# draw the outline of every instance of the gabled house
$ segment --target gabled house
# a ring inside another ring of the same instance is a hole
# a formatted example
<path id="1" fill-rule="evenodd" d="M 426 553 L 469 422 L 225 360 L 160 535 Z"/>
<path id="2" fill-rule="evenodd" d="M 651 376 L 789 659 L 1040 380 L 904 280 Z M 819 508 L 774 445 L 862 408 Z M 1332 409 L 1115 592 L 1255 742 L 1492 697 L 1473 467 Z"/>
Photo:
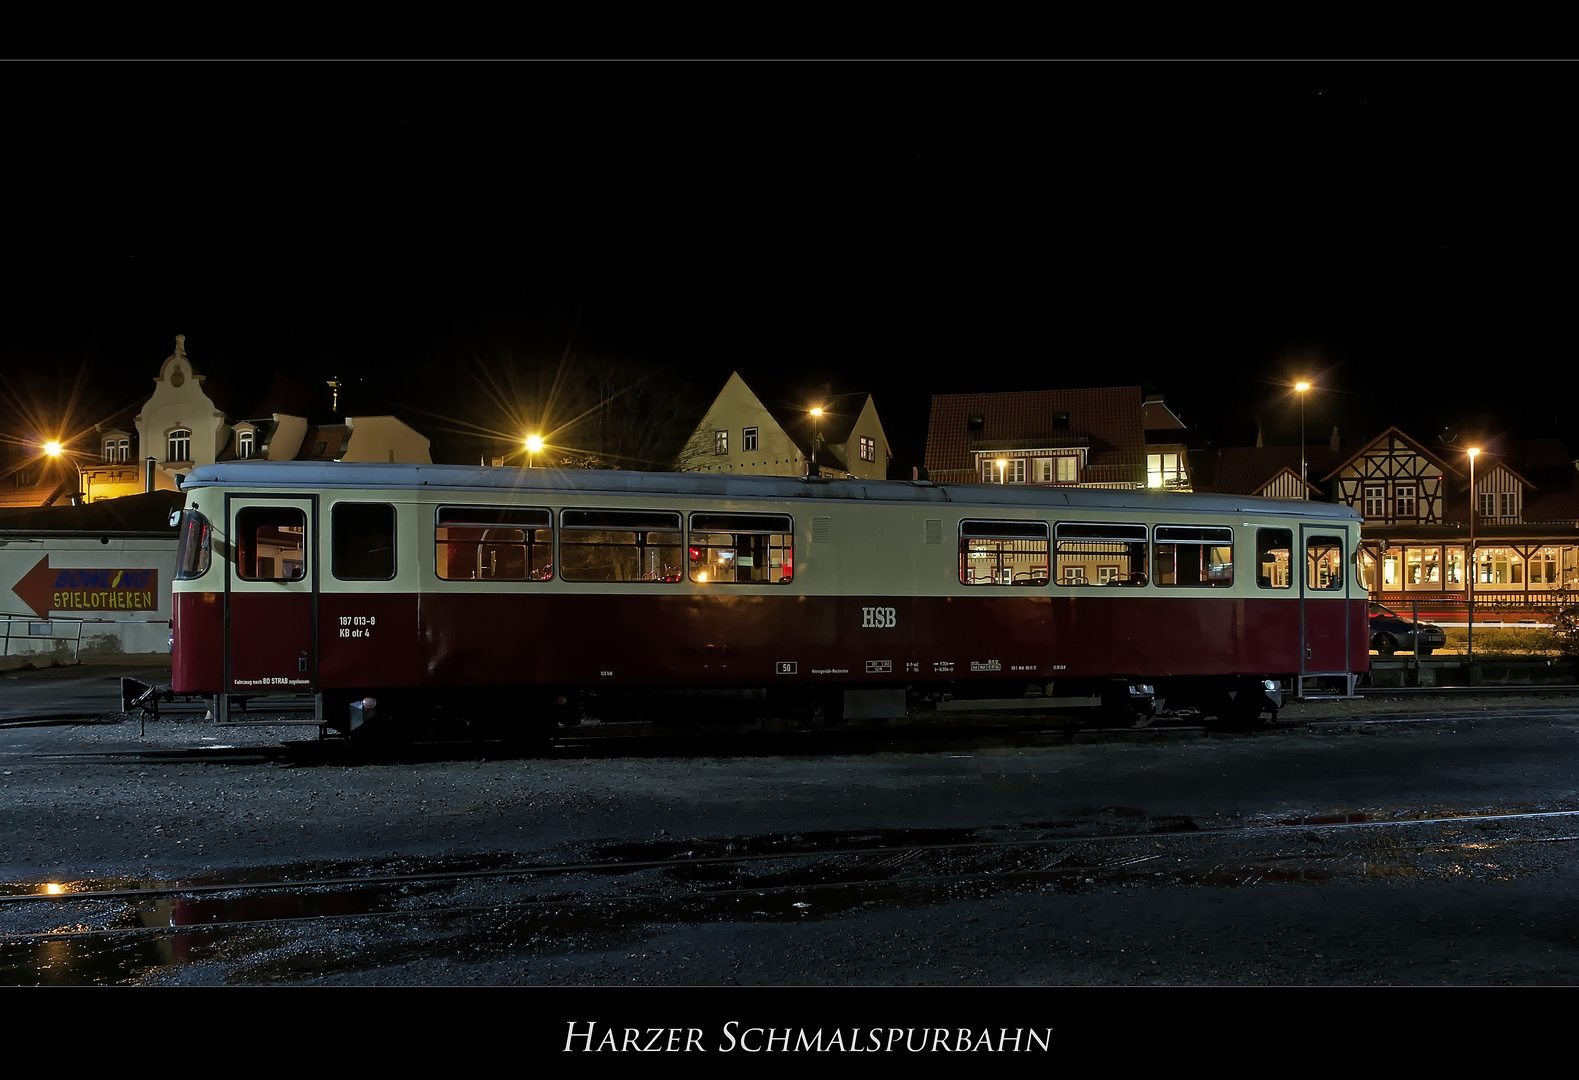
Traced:
<path id="1" fill-rule="evenodd" d="M 1564 585 L 1579 586 L 1579 471 L 1558 439 L 1494 440 L 1482 446 L 1473 470 L 1473 493 L 1467 446 L 1431 447 L 1391 427 L 1332 469 L 1324 478 L 1332 484 L 1335 499 L 1357 509 L 1364 519 L 1358 569 L 1373 596 L 1384 603 L 1403 604 L 1417 598 L 1465 599 L 1472 564 L 1476 602 L 1488 606 L 1530 604 Z"/>
<path id="2" fill-rule="evenodd" d="M 1429 525 L 1443 523 L 1447 483 L 1461 479 L 1462 472 L 1439 451 L 1434 451 L 1391 426 L 1327 473 L 1322 480 L 1333 485 L 1333 499 L 1359 509 L 1368 524 L 1381 525 L 1414 524 Z"/>
<path id="3" fill-rule="evenodd" d="M 815 402 L 792 406 L 765 403 L 736 372 L 732 373 L 688 440 L 675 466 L 678 471 L 791 476 L 819 475 L 834 478 L 886 479 L 892 452 L 871 397 L 865 393 L 819 396 Z"/>
<path id="4" fill-rule="evenodd" d="M 1147 444 L 1142 413 L 1142 394 L 1139 386 L 1091 389 L 935 395 L 932 400 L 924 459 L 930 480 L 939 483 L 995 483 L 1137 489 L 1148 485 Z"/>
<path id="5" fill-rule="evenodd" d="M 195 466 L 253 458 L 273 460 L 333 460 L 431 463 L 429 440 L 393 416 L 347 417 L 340 423 L 312 425 L 306 417 L 272 410 L 252 419 L 231 420 L 185 351 L 185 335 L 176 335 L 175 350 L 162 362 L 153 393 L 132 421 L 135 432 L 119 427 L 102 428 L 96 433 L 100 461 L 80 465 L 87 502 L 144 492 L 148 485 L 146 471 L 151 457 L 153 490 L 178 490 L 181 479 Z"/>
<path id="6" fill-rule="evenodd" d="M 1315 484 L 1300 481 L 1301 447 L 1257 446 L 1253 447 L 1225 447 L 1203 454 L 1197 468 L 1196 490 L 1271 498 L 1325 500 L 1323 490 Z M 1338 454 L 1330 445 L 1316 445 L 1303 448 L 1307 475 L 1318 475 L 1336 462 Z"/>

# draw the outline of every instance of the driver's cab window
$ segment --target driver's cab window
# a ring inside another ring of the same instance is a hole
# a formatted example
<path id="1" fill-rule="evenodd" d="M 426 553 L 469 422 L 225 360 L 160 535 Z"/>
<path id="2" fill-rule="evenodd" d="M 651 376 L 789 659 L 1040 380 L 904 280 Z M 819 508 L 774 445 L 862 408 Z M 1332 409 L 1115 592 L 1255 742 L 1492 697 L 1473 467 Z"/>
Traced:
<path id="1" fill-rule="evenodd" d="M 1291 587 L 1290 569 L 1292 546 L 1292 530 L 1263 528 L 1257 530 L 1257 586 L 1266 589 L 1281 589 Z"/>
<path id="2" fill-rule="evenodd" d="M 247 507 L 238 511 L 236 518 L 238 575 L 245 580 L 299 581 L 305 577 L 304 542 L 306 519 L 304 511 L 290 507 Z"/>
<path id="3" fill-rule="evenodd" d="M 1344 588 L 1343 573 L 1344 557 L 1342 537 L 1320 535 L 1307 537 L 1307 589 L 1311 591 L 1340 591 Z"/>

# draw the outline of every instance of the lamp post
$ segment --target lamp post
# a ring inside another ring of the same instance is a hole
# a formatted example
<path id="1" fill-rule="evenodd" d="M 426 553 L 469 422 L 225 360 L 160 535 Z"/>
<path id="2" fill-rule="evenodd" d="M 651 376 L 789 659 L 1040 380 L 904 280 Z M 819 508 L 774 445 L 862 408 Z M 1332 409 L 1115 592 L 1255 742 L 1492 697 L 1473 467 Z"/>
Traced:
<path id="1" fill-rule="evenodd" d="M 1295 388 L 1299 395 L 1301 411 L 1300 440 L 1301 467 L 1300 472 L 1302 499 L 1308 500 L 1308 493 L 1307 466 L 1305 451 L 1305 403 L 1306 395 L 1311 388 L 1311 382 L 1301 380 L 1295 384 Z"/>
<path id="2" fill-rule="evenodd" d="M 531 468 L 533 464 L 533 456 L 544 448 L 544 442 L 541 436 L 537 434 L 530 434 L 524 440 L 524 446 L 527 453 L 527 467 Z"/>
<path id="3" fill-rule="evenodd" d="M 818 475 L 812 471 L 817 468 L 815 459 L 819 434 L 819 422 L 824 413 L 822 406 L 814 406 L 809 410 L 809 414 L 812 419 L 813 427 L 813 438 L 811 442 L 811 453 L 807 471 L 807 475 Z"/>
<path id="4" fill-rule="evenodd" d="M 1004 485 L 1005 481 L 1006 459 L 999 458 L 994 462 L 999 472 L 1000 480 L 1000 485 Z"/>
<path id="5" fill-rule="evenodd" d="M 1473 633 L 1474 611 L 1474 586 L 1478 569 L 1475 556 L 1475 541 L 1474 537 L 1475 523 L 1478 506 L 1478 496 L 1475 486 L 1475 460 L 1480 452 L 1479 447 L 1469 447 L 1467 451 L 1470 467 L 1470 491 L 1469 541 L 1466 552 L 1467 626 L 1467 663 L 1471 669 L 1470 679 L 1473 684 Z"/>
<path id="6" fill-rule="evenodd" d="M 72 505 L 78 505 L 79 498 L 86 502 L 85 479 L 80 466 L 65 448 L 63 444 L 56 440 L 50 440 L 44 444 L 43 449 L 45 454 L 50 457 L 59 459 L 64 458 L 74 467 L 78 480 L 77 490 L 72 497 Z"/>

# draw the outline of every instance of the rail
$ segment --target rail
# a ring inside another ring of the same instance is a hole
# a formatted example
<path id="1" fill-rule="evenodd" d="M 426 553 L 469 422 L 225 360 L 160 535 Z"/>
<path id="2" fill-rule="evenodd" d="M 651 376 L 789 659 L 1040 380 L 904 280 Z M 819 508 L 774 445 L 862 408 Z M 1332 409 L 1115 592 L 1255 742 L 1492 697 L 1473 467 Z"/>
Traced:
<path id="1" fill-rule="evenodd" d="M 72 659 L 80 659 L 86 628 L 127 624 L 171 626 L 171 619 L 122 619 L 67 617 L 54 616 L 46 619 L 33 615 L 6 615 L 0 615 L 5 624 L 0 646 L 0 658 L 16 655 L 61 655 L 69 652 Z M 21 648 L 21 643 L 38 643 L 42 642 L 61 643 L 38 648 Z M 65 628 L 69 633 L 59 634 L 56 628 Z M 18 650 L 13 654 L 13 642 L 18 643 Z M 22 633 L 17 633 L 18 625 L 23 627 Z"/>

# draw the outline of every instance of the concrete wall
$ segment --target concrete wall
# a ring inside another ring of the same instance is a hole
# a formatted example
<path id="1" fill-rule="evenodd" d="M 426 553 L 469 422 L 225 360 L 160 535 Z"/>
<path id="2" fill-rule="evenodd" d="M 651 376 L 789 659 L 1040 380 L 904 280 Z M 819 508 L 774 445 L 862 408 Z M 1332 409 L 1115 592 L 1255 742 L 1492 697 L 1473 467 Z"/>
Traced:
<path id="1" fill-rule="evenodd" d="M 84 537 L 0 538 L 0 657 L 37 656 L 43 659 L 82 656 L 170 652 L 171 582 L 175 567 L 176 538 Z M 127 572 L 113 587 L 114 574 L 62 577 L 61 571 L 152 571 L 149 590 L 134 589 L 137 575 Z M 143 609 L 142 591 L 151 592 L 152 609 Z M 27 597 L 44 606 L 44 614 L 29 605 Z"/>

